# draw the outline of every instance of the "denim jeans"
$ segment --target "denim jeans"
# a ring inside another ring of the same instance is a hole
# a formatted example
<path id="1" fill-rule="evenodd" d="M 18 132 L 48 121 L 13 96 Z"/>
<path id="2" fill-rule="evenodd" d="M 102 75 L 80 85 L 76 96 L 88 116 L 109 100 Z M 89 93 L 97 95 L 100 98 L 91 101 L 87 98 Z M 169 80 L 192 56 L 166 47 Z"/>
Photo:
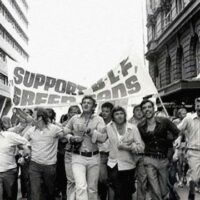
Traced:
<path id="1" fill-rule="evenodd" d="M 24 165 L 20 166 L 21 170 L 21 174 L 20 178 L 21 188 L 22 197 L 25 198 L 25 197 L 29 199 L 30 199 L 30 183 L 28 169 L 29 171 L 29 163 L 25 163 Z"/>
<path id="2" fill-rule="evenodd" d="M 107 167 L 108 155 L 100 153 L 100 170 L 99 174 L 98 189 L 98 193 L 101 200 L 106 200 L 108 195 L 108 176 Z"/>
<path id="3" fill-rule="evenodd" d="M 147 182 L 147 176 L 146 171 L 144 165 L 144 161 L 143 157 L 138 156 L 135 158 L 136 162 L 136 176 L 138 181 L 137 186 L 137 200 L 145 200 L 146 198 Z"/>
<path id="4" fill-rule="evenodd" d="M 67 152 L 66 150 L 65 155 L 65 168 L 67 180 L 67 200 L 75 200 L 75 182 L 72 170 L 72 154 L 71 152 Z"/>
<path id="5" fill-rule="evenodd" d="M 114 200 L 132 200 L 132 195 L 135 191 L 135 178 L 134 180 L 135 174 L 135 169 L 119 171 L 117 165 L 113 168 L 108 167 L 108 176 L 110 180 L 111 184 L 112 189 L 113 187 L 114 193 Z"/>
<path id="6" fill-rule="evenodd" d="M 87 157 L 75 154 L 72 154 L 72 169 L 75 181 L 76 187 L 76 200 L 96 200 L 98 199 L 97 188 L 99 176 L 99 170 L 100 158 L 99 154 L 95 155 L 91 157 Z"/>
<path id="7" fill-rule="evenodd" d="M 42 165 L 35 162 L 31 161 L 29 167 L 29 172 L 31 191 L 31 200 L 40 200 L 42 197 L 47 200 L 54 200 L 55 198 L 55 188 L 56 170 L 56 165 Z M 42 192 L 44 192 L 44 196 L 46 197 L 43 197 Z M 43 187 L 45 191 L 41 191 Z"/>
<path id="8" fill-rule="evenodd" d="M 67 183 L 66 174 L 65 167 L 64 158 L 64 154 L 59 152 L 57 154 L 56 174 L 56 193 L 57 195 L 61 193 L 60 192 L 62 193 L 62 197 L 66 196 L 66 187 Z"/>
<path id="9" fill-rule="evenodd" d="M 15 169 L 11 169 L 5 172 L 0 172 L 0 199 L 2 200 L 4 195 L 8 200 L 16 200 L 17 198 L 17 168 L 13 168 Z"/>
<path id="10" fill-rule="evenodd" d="M 169 194 L 168 181 L 169 176 L 168 175 L 168 166 L 169 162 L 167 158 L 165 159 L 157 159 L 149 157 L 144 157 L 144 164 L 147 175 L 147 177 L 149 185 L 152 198 L 152 200 L 165 200 Z"/>

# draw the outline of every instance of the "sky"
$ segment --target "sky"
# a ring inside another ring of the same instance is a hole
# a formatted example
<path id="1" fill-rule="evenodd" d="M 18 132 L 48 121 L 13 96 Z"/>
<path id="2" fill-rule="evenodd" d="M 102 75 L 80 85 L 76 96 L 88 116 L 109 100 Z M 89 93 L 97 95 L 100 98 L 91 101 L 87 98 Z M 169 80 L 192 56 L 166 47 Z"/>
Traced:
<path id="1" fill-rule="evenodd" d="M 29 29 L 29 36 L 30 40 L 29 47 L 30 56 L 29 65 L 29 69 L 32 71 L 74 82 L 81 85 L 88 87 L 103 77 L 123 59 L 130 55 L 134 58 L 137 63 L 144 66 L 144 42 L 143 31 L 146 31 L 145 26 L 145 0 L 30 0 L 29 19 L 30 24 Z"/>

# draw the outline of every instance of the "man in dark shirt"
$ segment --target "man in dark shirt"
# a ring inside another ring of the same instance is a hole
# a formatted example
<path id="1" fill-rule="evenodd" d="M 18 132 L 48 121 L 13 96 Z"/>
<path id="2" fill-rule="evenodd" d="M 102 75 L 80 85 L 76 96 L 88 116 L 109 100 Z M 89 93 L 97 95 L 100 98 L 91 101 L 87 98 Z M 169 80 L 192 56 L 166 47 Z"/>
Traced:
<path id="1" fill-rule="evenodd" d="M 168 166 L 169 162 L 167 156 L 168 150 L 174 140 L 178 137 L 179 131 L 177 128 L 169 119 L 160 117 L 155 117 L 154 113 L 155 113 L 154 105 L 152 101 L 148 100 L 142 100 L 141 107 L 144 114 L 145 120 L 138 124 L 138 128 L 140 132 L 142 138 L 145 144 L 145 150 L 144 163 L 147 174 L 148 179 L 151 193 L 153 200 L 167 200 L 169 195 L 169 191 L 167 186 L 168 176 Z"/>

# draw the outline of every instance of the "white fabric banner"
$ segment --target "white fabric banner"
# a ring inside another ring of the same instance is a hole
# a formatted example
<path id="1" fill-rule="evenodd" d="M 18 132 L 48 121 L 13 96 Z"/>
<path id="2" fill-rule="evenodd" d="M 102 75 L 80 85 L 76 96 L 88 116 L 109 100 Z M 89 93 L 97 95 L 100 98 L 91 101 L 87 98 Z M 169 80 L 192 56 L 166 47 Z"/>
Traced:
<path id="1" fill-rule="evenodd" d="M 99 104 L 100 102 L 108 101 L 119 102 L 116 104 L 126 104 L 126 105 L 140 102 L 144 96 L 150 95 L 157 94 L 157 91 L 152 80 L 147 71 L 143 66 L 139 66 L 135 65 L 133 61 L 128 57 L 120 62 L 115 68 L 108 72 L 106 76 L 98 81 L 89 88 L 88 89 L 78 84 L 68 81 L 45 75 L 39 73 L 35 73 L 31 72 L 17 63 L 9 63 L 9 81 L 11 89 L 11 96 L 12 102 L 14 107 L 32 107 L 43 106 L 47 107 L 68 106 L 72 104 L 79 103 L 83 95 L 93 95 Z"/>

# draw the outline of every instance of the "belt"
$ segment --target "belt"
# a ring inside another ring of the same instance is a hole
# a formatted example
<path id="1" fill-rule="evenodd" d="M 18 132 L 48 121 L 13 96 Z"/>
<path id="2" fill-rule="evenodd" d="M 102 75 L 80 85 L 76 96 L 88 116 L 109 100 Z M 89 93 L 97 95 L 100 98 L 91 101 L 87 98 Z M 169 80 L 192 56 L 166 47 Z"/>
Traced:
<path id="1" fill-rule="evenodd" d="M 98 149 L 97 151 L 91 152 L 83 152 L 77 151 L 73 151 L 73 153 L 78 154 L 82 156 L 89 157 L 93 157 L 91 156 L 95 155 L 99 153 Z"/>
<path id="2" fill-rule="evenodd" d="M 200 149 L 191 148 L 187 148 L 187 150 L 198 151 L 200 151 Z"/>
<path id="3" fill-rule="evenodd" d="M 150 154 L 145 154 L 145 156 L 146 156 L 157 159 L 164 159 L 168 157 L 164 154 L 160 153 L 154 154 L 152 154 L 148 153 Z"/>
<path id="4" fill-rule="evenodd" d="M 73 152 L 72 151 L 71 149 L 65 149 L 65 151 L 69 152 Z"/>

